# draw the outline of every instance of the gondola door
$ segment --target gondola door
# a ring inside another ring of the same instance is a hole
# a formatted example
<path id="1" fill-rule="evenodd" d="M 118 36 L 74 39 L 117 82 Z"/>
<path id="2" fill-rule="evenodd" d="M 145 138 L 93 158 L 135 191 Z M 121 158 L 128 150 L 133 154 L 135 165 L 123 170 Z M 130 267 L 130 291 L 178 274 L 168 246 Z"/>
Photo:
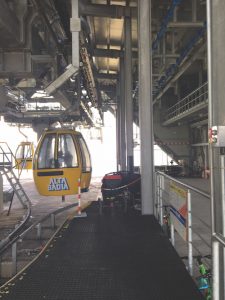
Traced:
<path id="1" fill-rule="evenodd" d="M 77 142 L 79 147 L 81 158 L 81 167 L 82 165 L 81 172 L 81 179 L 80 177 L 81 183 L 81 192 L 85 192 L 88 191 L 88 188 L 90 184 L 91 178 L 92 167 L 91 163 L 91 159 L 89 151 L 85 141 L 81 134 L 77 134 L 76 137 Z"/>
<path id="2" fill-rule="evenodd" d="M 16 150 L 15 159 L 15 165 L 16 169 L 24 169 L 31 170 L 32 168 L 32 161 L 34 153 L 34 148 L 33 143 L 29 142 L 21 142 L 17 148 Z"/>

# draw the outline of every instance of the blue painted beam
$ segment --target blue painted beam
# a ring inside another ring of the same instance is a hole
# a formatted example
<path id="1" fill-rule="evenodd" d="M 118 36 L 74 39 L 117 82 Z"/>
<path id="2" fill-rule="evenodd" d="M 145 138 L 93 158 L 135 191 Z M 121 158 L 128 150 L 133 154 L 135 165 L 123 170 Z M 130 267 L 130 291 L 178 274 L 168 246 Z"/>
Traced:
<path id="1" fill-rule="evenodd" d="M 153 51 L 157 49 L 158 45 L 159 42 L 164 35 L 167 29 L 168 24 L 171 19 L 172 19 L 175 8 L 184 0 L 173 0 L 171 5 L 169 9 L 167 14 L 163 20 L 162 23 L 161 27 L 158 33 L 157 34 L 156 38 L 152 44 L 152 49 Z"/>
<path id="2" fill-rule="evenodd" d="M 166 70 L 165 72 L 158 81 L 158 85 L 156 89 L 153 93 L 154 97 L 155 96 L 163 89 L 170 78 L 174 75 L 176 71 L 179 66 L 191 51 L 199 40 L 201 39 L 206 32 L 206 22 L 204 22 L 204 24 L 202 28 L 197 31 L 195 35 L 193 35 L 186 45 L 182 50 L 179 57 L 176 60 L 175 64 L 170 65 Z"/>

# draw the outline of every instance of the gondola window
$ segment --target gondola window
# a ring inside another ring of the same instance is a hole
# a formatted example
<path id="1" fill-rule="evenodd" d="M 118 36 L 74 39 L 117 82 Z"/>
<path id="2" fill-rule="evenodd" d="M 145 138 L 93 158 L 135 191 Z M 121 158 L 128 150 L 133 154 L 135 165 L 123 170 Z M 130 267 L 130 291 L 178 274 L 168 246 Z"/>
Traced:
<path id="1" fill-rule="evenodd" d="M 77 167 L 78 165 L 78 159 L 77 157 L 75 145 L 72 136 L 69 134 L 61 134 L 63 135 L 59 135 L 58 146 L 58 162 L 59 168 L 63 168 Z"/>
<path id="2" fill-rule="evenodd" d="M 54 156 L 55 150 L 55 143 L 56 135 L 54 134 L 49 134 L 44 140 L 42 146 L 41 144 L 40 153 L 38 159 L 38 168 L 41 169 L 50 169 L 55 168 L 55 160 Z"/>
<path id="3" fill-rule="evenodd" d="M 80 148 L 82 155 L 82 171 L 85 172 L 90 172 L 91 170 L 91 161 L 90 154 L 88 150 L 87 146 L 84 140 L 80 135 L 78 139 L 80 147 Z"/>

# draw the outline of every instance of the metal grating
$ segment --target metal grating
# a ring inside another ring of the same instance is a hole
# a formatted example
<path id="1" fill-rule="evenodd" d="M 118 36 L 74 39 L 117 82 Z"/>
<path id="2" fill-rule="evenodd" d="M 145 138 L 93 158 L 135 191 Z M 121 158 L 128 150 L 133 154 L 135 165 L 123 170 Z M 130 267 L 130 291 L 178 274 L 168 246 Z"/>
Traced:
<path id="1" fill-rule="evenodd" d="M 193 299 L 198 300 L 203 299 L 179 258 L 169 242 L 163 234 L 159 226 L 153 216 L 122 216 L 98 215 L 97 204 L 92 204 L 88 211 L 88 217 L 84 219 L 79 218 L 71 221 L 68 228 L 64 228 L 57 236 L 46 252 L 31 266 L 22 274 L 12 281 L 8 286 L 1 290 L 0 299 L 21 300 L 34 300 L 38 299 L 57 300 L 145 300 L 189 300 Z"/>

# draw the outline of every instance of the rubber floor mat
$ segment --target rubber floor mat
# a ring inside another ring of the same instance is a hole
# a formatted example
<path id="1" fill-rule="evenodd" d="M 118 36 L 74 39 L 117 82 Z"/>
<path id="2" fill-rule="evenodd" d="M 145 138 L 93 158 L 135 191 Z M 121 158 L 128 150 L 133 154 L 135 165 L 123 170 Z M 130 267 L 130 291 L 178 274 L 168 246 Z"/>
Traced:
<path id="1" fill-rule="evenodd" d="M 75 218 L 58 233 L 47 250 L 35 262 L 8 284 L 1 289 L 0 299 L 21 300 L 39 300 L 43 299 L 52 300 L 199 300 L 203 298 L 186 270 L 184 265 L 171 245 L 153 216 L 126 215 L 118 214 L 111 215 L 107 214 L 99 215 L 97 203 L 93 203 L 87 210 L 87 218 Z"/>

